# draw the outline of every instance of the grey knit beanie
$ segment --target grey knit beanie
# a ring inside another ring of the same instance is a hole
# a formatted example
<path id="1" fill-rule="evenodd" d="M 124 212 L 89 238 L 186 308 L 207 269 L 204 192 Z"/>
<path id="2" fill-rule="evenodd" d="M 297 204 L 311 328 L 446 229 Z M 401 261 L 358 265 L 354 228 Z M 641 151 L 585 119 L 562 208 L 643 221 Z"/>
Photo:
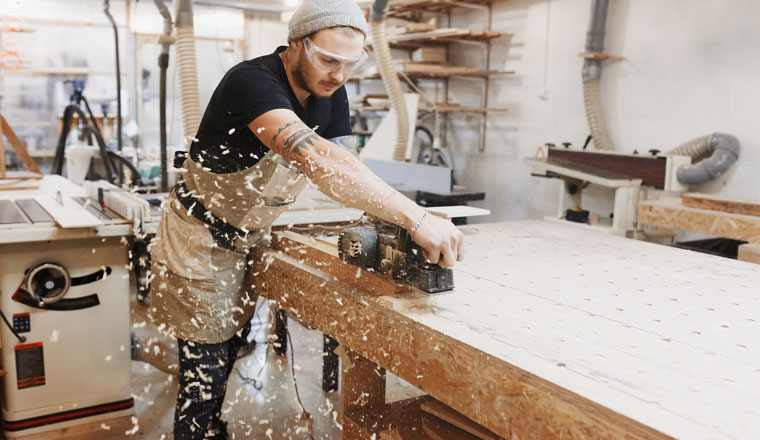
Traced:
<path id="1" fill-rule="evenodd" d="M 362 11 L 354 0 L 301 0 L 289 22 L 288 43 L 312 34 L 323 29 L 339 26 L 347 26 L 357 29 L 367 36 L 368 32 L 366 20 Z"/>

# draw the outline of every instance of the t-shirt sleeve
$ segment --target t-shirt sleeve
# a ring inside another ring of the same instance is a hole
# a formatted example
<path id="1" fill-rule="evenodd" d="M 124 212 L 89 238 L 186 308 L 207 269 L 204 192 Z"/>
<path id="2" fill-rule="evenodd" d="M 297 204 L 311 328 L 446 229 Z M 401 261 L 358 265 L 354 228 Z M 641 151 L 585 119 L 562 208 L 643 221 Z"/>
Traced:
<path id="1" fill-rule="evenodd" d="M 287 93 L 280 82 L 264 69 L 241 69 L 231 74 L 225 86 L 224 96 L 233 118 L 247 124 L 269 111 L 276 109 L 284 109 L 293 110 L 292 106 Z"/>
<path id="2" fill-rule="evenodd" d="M 323 134 L 324 138 L 329 140 L 337 137 L 351 135 L 352 133 L 350 122 L 349 103 L 345 87 L 340 87 L 334 94 L 332 98 L 332 115 L 330 124 Z"/>

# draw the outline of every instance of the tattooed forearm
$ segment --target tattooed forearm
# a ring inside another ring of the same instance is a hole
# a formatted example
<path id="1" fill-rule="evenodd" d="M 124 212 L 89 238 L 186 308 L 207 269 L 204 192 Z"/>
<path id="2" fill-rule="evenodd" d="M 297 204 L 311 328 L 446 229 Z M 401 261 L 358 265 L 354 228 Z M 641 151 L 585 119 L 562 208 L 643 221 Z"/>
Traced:
<path id="1" fill-rule="evenodd" d="M 287 123 L 280 127 L 273 137 L 272 142 L 272 146 L 276 145 L 277 139 L 280 134 L 289 128 L 297 124 L 301 124 L 300 120 L 299 122 L 294 120 Z"/>
<path id="2" fill-rule="evenodd" d="M 313 147 L 320 138 L 312 129 L 304 128 L 290 135 L 285 140 L 282 149 L 282 156 L 288 161 L 293 161 L 303 159 L 305 156 L 305 152 L 311 147 Z"/>
<path id="3" fill-rule="evenodd" d="M 350 135 L 345 136 L 337 137 L 330 139 L 330 141 L 340 146 L 356 155 L 357 153 L 354 136 Z"/>

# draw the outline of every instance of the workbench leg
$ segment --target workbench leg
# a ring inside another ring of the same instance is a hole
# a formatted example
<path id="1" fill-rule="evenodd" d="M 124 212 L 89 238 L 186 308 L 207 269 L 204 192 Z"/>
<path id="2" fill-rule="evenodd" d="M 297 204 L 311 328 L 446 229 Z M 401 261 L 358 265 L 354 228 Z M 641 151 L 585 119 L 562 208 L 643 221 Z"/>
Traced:
<path id="1" fill-rule="evenodd" d="M 341 432 L 341 440 L 350 440 L 365 439 L 364 430 L 355 425 L 346 415 L 347 412 L 359 409 L 367 406 L 385 403 L 385 393 L 386 375 L 385 370 L 374 363 L 349 350 L 345 350 L 345 354 L 342 358 L 341 391 L 341 407 L 343 428 Z"/>
<path id="2" fill-rule="evenodd" d="M 338 390 L 339 361 L 339 356 L 333 351 L 338 347 L 338 343 L 329 336 L 325 334 L 323 337 L 323 372 L 322 387 L 325 392 L 330 392 Z"/>
<path id="3" fill-rule="evenodd" d="M 275 339 L 273 347 L 276 354 L 282 355 L 287 352 L 287 316 L 284 310 L 277 310 L 275 313 L 275 318 L 274 333 Z"/>

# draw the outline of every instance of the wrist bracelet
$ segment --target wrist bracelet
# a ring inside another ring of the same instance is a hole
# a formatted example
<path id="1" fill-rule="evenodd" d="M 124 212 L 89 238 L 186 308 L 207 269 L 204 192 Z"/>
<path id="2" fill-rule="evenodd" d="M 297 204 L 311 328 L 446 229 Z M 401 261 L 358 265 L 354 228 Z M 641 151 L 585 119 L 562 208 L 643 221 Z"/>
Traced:
<path id="1" fill-rule="evenodd" d="M 410 235 L 413 242 L 417 229 L 419 228 L 429 212 L 428 210 L 425 210 L 425 212 L 423 215 L 414 226 L 410 231 Z"/>

